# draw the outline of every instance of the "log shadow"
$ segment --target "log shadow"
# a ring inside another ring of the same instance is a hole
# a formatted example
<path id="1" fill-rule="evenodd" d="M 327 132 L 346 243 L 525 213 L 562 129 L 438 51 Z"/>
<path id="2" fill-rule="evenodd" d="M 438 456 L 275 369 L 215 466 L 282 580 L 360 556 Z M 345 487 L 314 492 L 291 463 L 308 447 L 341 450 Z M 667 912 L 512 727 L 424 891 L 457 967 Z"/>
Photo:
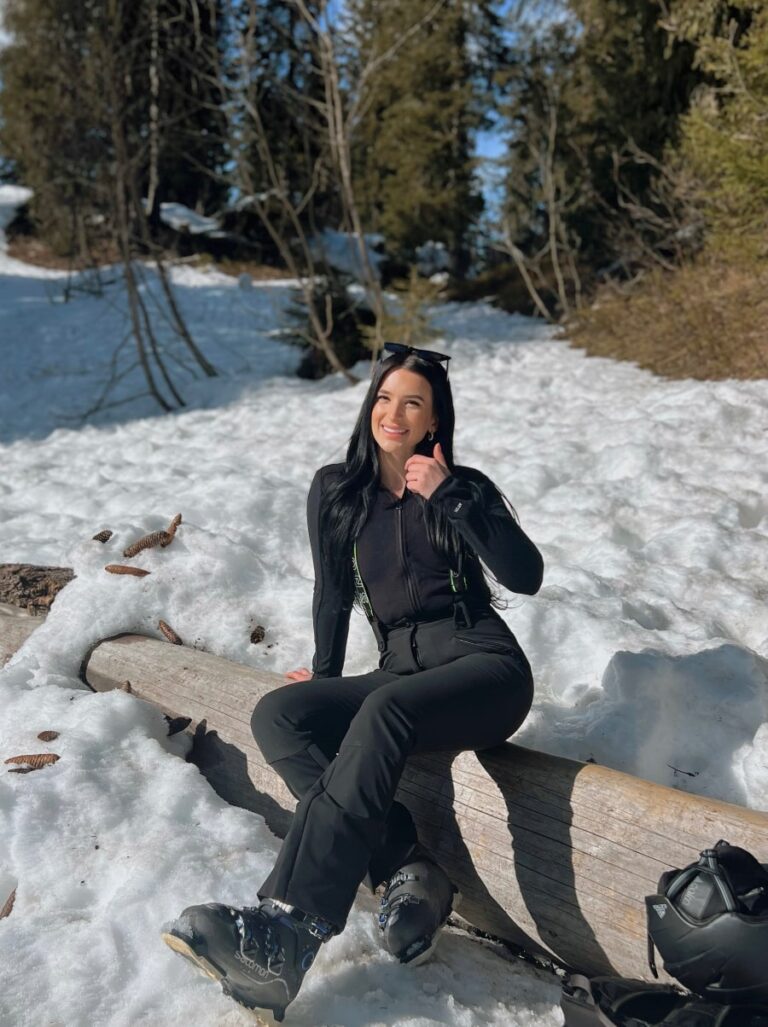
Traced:
<path id="1" fill-rule="evenodd" d="M 577 891 L 574 861 L 575 846 L 572 829 L 573 813 L 571 799 L 575 779 L 582 768 L 581 764 L 556 757 L 547 758 L 557 765 L 555 773 L 542 768 L 535 755 L 509 741 L 499 746 L 476 753 L 477 759 L 498 788 L 506 807 L 513 865 L 520 896 L 541 940 L 564 966 L 592 974 L 610 974 L 616 972 L 581 905 Z"/>
<path id="2" fill-rule="evenodd" d="M 281 840 L 285 837 L 293 817 L 293 810 L 285 808 L 269 794 L 256 788 L 248 773 L 248 754 L 236 745 L 224 741 L 215 730 L 208 730 L 206 720 L 201 720 L 195 728 L 192 737 L 192 748 L 186 759 L 197 767 L 217 794 L 230 804 L 258 814 L 263 817 L 269 829 Z"/>
<path id="3" fill-rule="evenodd" d="M 406 768 L 398 798 L 412 811 L 422 840 L 462 892 L 463 900 L 457 912 L 473 925 L 499 937 L 528 954 L 539 955 L 566 968 L 588 969 L 592 973 L 612 973 L 611 963 L 579 905 L 576 889 L 571 832 L 570 791 L 579 766 L 563 760 L 555 783 L 544 778 L 519 747 L 506 743 L 474 754 L 505 800 L 510 844 L 499 851 L 499 840 L 473 831 L 470 823 L 462 831 L 455 812 L 458 804 L 463 820 L 471 819 L 473 810 L 456 797 L 451 770 L 458 753 L 431 753 L 410 759 L 413 774 Z M 531 924 L 517 924 L 492 893 L 494 879 L 499 881 L 499 891 L 509 889 L 503 875 L 513 871 Z M 473 838 L 471 851 L 464 837 Z M 531 923 L 541 940 L 534 938 Z"/>
<path id="4" fill-rule="evenodd" d="M 492 894 L 477 868 L 476 861 L 465 840 L 456 816 L 455 789 L 451 772 L 453 763 L 460 752 L 434 752 L 420 755 L 408 760 L 396 798 L 408 807 L 417 825 L 419 839 L 446 871 L 461 893 L 461 900 L 456 912 L 472 926 L 502 939 L 522 953 L 542 955 L 549 960 L 554 959 L 537 941 L 517 924 Z"/>

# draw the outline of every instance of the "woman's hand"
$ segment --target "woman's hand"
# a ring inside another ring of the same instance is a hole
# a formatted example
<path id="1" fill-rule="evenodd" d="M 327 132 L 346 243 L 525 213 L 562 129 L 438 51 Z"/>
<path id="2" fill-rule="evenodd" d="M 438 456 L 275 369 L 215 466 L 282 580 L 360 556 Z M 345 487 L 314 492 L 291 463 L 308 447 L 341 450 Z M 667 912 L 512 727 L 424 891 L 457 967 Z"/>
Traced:
<path id="1" fill-rule="evenodd" d="M 435 490 L 451 473 L 446 464 L 439 442 L 434 445 L 433 458 L 420 455 L 413 455 L 405 463 L 406 485 L 409 490 L 421 495 L 428 500 Z"/>
<path id="2" fill-rule="evenodd" d="M 304 667 L 288 672 L 284 676 L 286 681 L 295 682 L 297 681 L 308 680 L 312 678 L 312 671 Z"/>

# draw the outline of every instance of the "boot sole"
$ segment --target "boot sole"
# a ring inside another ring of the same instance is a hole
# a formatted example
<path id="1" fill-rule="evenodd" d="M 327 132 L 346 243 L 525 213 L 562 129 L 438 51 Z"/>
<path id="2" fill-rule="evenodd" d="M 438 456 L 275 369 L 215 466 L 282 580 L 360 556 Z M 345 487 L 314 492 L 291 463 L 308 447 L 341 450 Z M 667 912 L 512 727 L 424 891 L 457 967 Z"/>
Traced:
<path id="1" fill-rule="evenodd" d="M 226 975 L 204 956 L 196 952 L 188 940 L 178 935 L 168 932 L 161 932 L 161 938 L 170 948 L 188 960 L 202 973 L 209 978 L 222 983 L 222 989 L 227 996 L 231 998 L 249 1012 L 261 1027 L 274 1027 L 284 1019 L 285 1009 L 270 1010 L 265 1007 L 255 1007 L 244 1001 L 226 985 Z"/>

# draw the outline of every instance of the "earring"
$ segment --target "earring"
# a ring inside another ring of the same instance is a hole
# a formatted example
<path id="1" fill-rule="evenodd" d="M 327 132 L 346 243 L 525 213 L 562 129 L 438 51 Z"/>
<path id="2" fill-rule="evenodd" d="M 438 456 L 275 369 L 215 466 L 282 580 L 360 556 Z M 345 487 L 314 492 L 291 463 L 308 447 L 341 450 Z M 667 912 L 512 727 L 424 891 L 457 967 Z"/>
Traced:
<path id="1" fill-rule="evenodd" d="M 428 440 L 431 442 L 434 440 L 435 434 L 433 431 L 430 431 L 428 436 Z"/>

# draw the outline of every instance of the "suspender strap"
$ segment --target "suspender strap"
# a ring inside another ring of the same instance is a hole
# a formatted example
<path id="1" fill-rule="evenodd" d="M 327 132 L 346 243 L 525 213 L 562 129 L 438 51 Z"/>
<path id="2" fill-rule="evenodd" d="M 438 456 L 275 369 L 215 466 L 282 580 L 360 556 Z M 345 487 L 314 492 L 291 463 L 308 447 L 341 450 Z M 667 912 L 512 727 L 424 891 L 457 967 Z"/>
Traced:
<path id="1" fill-rule="evenodd" d="M 465 597 L 468 591 L 467 579 L 463 571 L 464 552 L 460 547 L 459 556 L 459 565 L 458 572 L 449 571 L 451 587 L 453 592 L 453 605 L 454 625 L 457 629 L 461 627 L 470 628 L 474 625 Z M 463 624 L 459 621 L 463 617 Z"/>
<path id="2" fill-rule="evenodd" d="M 375 614 L 359 570 L 357 551 L 357 541 L 355 540 L 353 547 L 353 561 L 354 579 L 356 595 L 372 628 L 378 644 L 378 651 L 383 652 L 386 648 L 386 626 L 379 621 Z"/>
<path id="3" fill-rule="evenodd" d="M 371 603 L 360 573 L 357 554 L 357 543 L 355 539 L 353 547 L 353 558 L 354 578 L 356 595 L 361 604 L 369 622 L 373 623 L 375 617 Z"/>

